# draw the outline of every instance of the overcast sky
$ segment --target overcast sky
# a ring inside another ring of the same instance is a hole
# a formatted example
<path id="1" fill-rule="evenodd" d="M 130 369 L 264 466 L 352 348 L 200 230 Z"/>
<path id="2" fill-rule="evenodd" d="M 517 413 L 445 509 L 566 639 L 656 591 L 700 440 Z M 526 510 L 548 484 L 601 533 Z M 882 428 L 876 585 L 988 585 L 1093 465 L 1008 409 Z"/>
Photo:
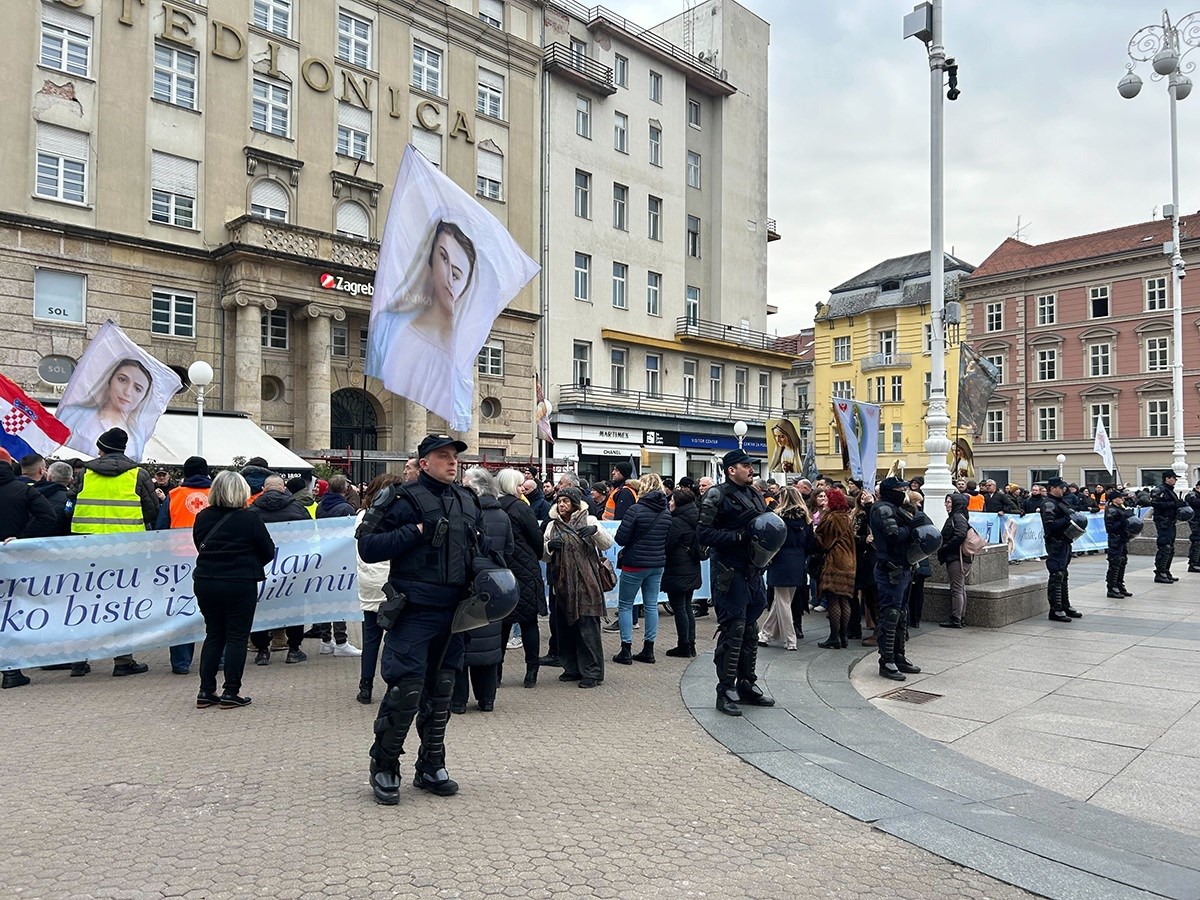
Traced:
<path id="1" fill-rule="evenodd" d="M 1145 84 L 1138 98 L 1124 101 L 1114 89 L 1124 73 L 1129 40 L 1140 27 L 1161 22 L 1162 0 L 944 0 L 944 45 L 960 66 L 960 100 L 946 103 L 945 249 L 979 265 L 1023 221 L 1022 239 L 1038 243 L 1148 220 L 1170 198 L 1169 107 L 1165 84 L 1151 81 L 1148 64 L 1138 65 Z M 771 24 L 769 210 L 783 237 L 769 248 L 770 301 L 781 308 L 768 327 L 785 334 L 811 324 L 815 303 L 826 299 L 830 288 L 888 257 L 923 251 L 929 248 L 929 74 L 925 47 L 915 39 L 902 40 L 902 19 L 917 0 L 740 0 Z M 1200 96 L 1199 90 L 1179 107 L 1181 210 L 1197 211 L 1200 178 Z M 684 11 L 685 0 L 614 0 L 613 5 L 633 22 L 648 26 Z M 1177 20 L 1200 6 L 1200 0 L 1170 9 Z"/>

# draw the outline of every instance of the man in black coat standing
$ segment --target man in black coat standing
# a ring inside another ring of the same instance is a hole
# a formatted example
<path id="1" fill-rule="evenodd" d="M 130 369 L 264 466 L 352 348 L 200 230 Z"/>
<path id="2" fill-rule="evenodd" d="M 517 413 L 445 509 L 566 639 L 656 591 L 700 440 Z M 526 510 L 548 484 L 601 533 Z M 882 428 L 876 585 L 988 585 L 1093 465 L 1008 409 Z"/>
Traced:
<path id="1" fill-rule="evenodd" d="M 70 496 L 70 486 L 73 479 L 73 469 L 69 463 L 58 461 L 51 464 L 47 473 L 49 479 L 36 485 L 36 490 L 49 501 L 55 512 L 56 524 L 51 536 L 65 536 L 71 534 L 71 516 L 74 504 Z"/>
<path id="2" fill-rule="evenodd" d="M 302 521 L 310 519 L 307 508 L 286 489 L 286 483 L 280 475 L 270 474 L 262 482 L 262 491 L 250 506 L 251 510 L 258 514 L 266 524 L 289 521 Z M 301 648 L 305 625 L 300 624 L 286 627 L 288 649 L 285 661 L 288 665 L 307 661 L 307 656 Z M 270 630 L 252 631 L 250 639 L 256 650 L 255 664 L 261 666 L 269 665 L 271 634 Z"/>
<path id="3" fill-rule="evenodd" d="M 1173 560 L 1176 536 L 1176 527 L 1179 509 L 1186 504 L 1175 493 L 1176 473 L 1170 469 L 1162 472 L 1162 482 L 1152 492 L 1151 501 L 1154 522 L 1156 530 L 1155 583 L 1170 584 L 1180 580 L 1171 574 L 1170 569 Z"/>
<path id="4" fill-rule="evenodd" d="M 1073 618 L 1081 618 L 1082 614 L 1070 606 L 1069 595 L 1069 569 L 1072 540 L 1068 535 L 1073 509 L 1063 500 L 1067 484 L 1062 478 L 1055 476 L 1047 481 L 1048 496 L 1043 500 L 1040 512 L 1042 519 L 1045 545 L 1047 553 L 1049 620 L 1059 622 L 1068 622 Z"/>

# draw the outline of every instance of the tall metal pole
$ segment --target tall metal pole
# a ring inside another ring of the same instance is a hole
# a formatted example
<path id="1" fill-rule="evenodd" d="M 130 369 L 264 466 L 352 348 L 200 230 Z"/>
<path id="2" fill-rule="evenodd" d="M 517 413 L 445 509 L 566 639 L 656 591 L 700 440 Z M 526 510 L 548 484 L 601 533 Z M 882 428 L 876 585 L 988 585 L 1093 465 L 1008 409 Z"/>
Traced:
<path id="1" fill-rule="evenodd" d="M 1179 74 L 1178 70 L 1170 75 L 1168 90 L 1170 101 L 1170 141 L 1172 197 L 1172 256 L 1173 366 L 1173 471 L 1177 474 L 1176 491 L 1187 492 L 1189 488 L 1188 470 L 1184 434 L 1183 383 L 1182 280 L 1185 274 L 1185 266 L 1180 247 L 1180 224 L 1177 119 L 1176 109 Z"/>
<path id="2" fill-rule="evenodd" d="M 196 456 L 203 456 L 203 419 L 204 403 L 205 385 L 199 385 L 197 388 L 197 438 L 196 443 L 197 447 Z"/>

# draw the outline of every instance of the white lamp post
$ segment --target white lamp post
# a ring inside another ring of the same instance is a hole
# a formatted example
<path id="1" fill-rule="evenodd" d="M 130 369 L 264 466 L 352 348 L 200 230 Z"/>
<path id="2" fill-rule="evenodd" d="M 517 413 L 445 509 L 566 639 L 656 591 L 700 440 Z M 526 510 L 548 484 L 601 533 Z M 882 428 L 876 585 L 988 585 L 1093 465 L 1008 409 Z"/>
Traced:
<path id="1" fill-rule="evenodd" d="M 748 430 L 748 426 L 744 421 L 738 420 L 733 424 L 733 431 L 736 437 L 737 437 L 739 450 L 743 449 L 743 442 Z"/>
<path id="2" fill-rule="evenodd" d="M 1185 274 L 1185 264 L 1180 250 L 1178 148 L 1176 103 L 1191 94 L 1192 82 L 1186 75 L 1196 67 L 1194 62 L 1183 62 L 1189 53 L 1200 44 L 1200 12 L 1193 12 L 1174 24 L 1164 9 L 1161 25 L 1146 26 L 1134 34 L 1126 50 L 1132 62 L 1127 64 L 1128 72 L 1118 85 L 1118 91 L 1126 100 L 1137 96 L 1143 84 L 1142 80 L 1133 70 L 1137 62 L 1150 62 L 1153 70 L 1152 80 L 1166 79 L 1170 105 L 1170 143 L 1172 204 L 1169 212 L 1172 223 L 1172 240 L 1162 248 L 1171 258 L 1172 277 L 1173 347 L 1172 357 L 1173 417 L 1173 469 L 1177 476 L 1177 490 L 1186 492 L 1188 488 L 1188 469 L 1184 436 L 1183 379 L 1182 280 Z"/>
<path id="3" fill-rule="evenodd" d="M 1064 469 L 1064 465 L 1066 460 L 1066 456 L 1060 453 L 1056 457 L 1056 461 L 1058 465 L 1058 474 L 1060 478 L 1062 478 Z"/>
<path id="4" fill-rule="evenodd" d="M 213 381 L 214 371 L 210 364 L 201 360 L 192 363 L 188 370 L 189 381 L 197 388 L 197 430 L 196 455 L 203 456 L 203 414 L 205 389 Z"/>

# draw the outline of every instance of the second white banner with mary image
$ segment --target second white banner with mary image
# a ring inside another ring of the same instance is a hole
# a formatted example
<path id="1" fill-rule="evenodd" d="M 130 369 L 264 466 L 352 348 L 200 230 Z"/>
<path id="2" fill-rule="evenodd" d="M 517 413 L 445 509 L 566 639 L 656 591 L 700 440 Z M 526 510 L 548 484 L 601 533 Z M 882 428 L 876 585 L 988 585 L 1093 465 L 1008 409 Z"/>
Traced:
<path id="1" fill-rule="evenodd" d="M 388 212 L 375 281 L 369 333 L 367 371 L 392 392 L 412 400 L 446 419 L 453 431 L 468 431 L 473 417 L 475 362 L 497 316 L 538 271 L 540 267 L 520 248 L 498 219 L 409 145 L 404 155 Z"/>

